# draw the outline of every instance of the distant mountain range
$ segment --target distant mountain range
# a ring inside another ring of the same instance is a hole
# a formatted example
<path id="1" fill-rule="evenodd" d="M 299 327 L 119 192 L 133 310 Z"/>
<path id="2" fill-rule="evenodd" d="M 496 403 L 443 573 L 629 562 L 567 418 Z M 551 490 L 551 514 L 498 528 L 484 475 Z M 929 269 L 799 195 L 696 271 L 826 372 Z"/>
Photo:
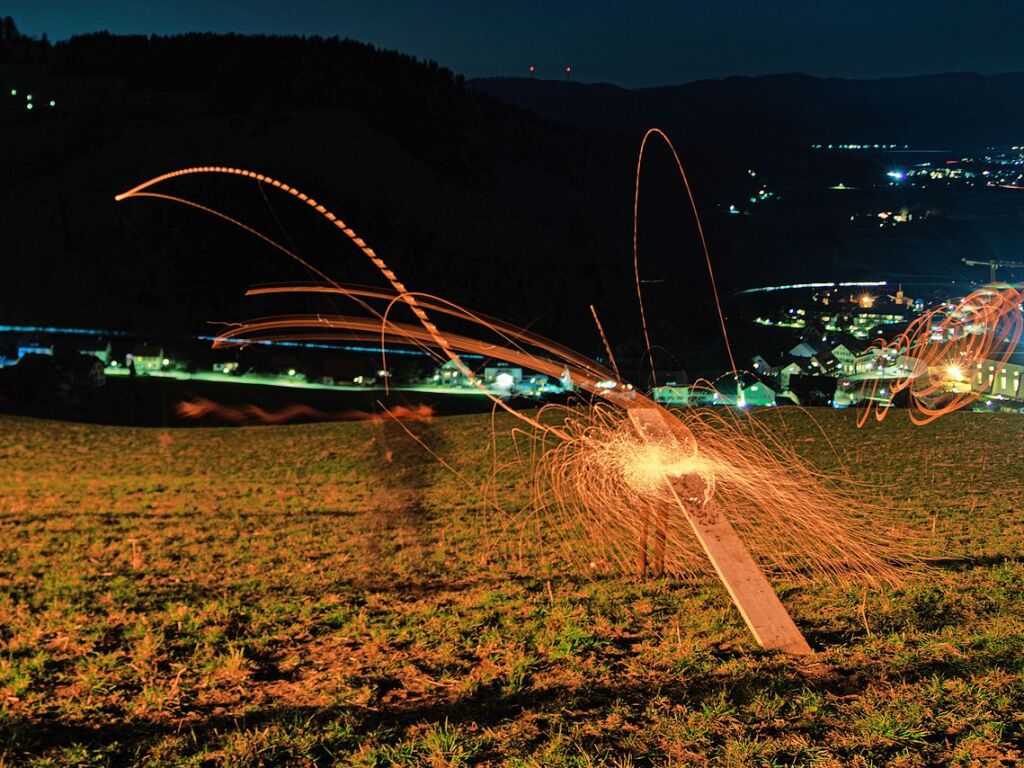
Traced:
<path id="1" fill-rule="evenodd" d="M 793 74 L 704 80 L 681 85 L 628 90 L 613 85 L 524 78 L 494 78 L 470 80 L 471 87 L 558 121 L 606 132 L 633 135 L 650 125 L 659 125 L 680 138 L 721 140 L 738 139 L 790 143 L 897 143 L 919 148 L 954 148 L 977 149 L 992 145 L 1024 144 L 1024 72 L 993 75 L 961 73 L 869 80 L 853 80 Z"/>

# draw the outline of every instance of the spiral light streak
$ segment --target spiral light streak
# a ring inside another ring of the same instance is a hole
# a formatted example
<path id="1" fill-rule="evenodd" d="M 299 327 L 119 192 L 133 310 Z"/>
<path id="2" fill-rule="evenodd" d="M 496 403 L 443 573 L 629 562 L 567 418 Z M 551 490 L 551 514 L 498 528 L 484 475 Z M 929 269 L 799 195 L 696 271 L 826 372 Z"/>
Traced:
<path id="1" fill-rule="evenodd" d="M 858 416 L 858 426 L 863 426 L 872 414 L 879 422 L 886 417 L 895 395 L 906 392 L 910 418 L 915 424 L 924 425 L 979 400 L 981 391 L 970 384 L 969 378 L 979 366 L 988 363 L 1004 365 L 1014 353 L 1024 328 L 1021 306 L 1024 297 L 1016 287 L 992 285 L 976 290 L 954 306 L 937 308 L 916 318 L 904 332 L 890 341 L 876 343 L 877 359 L 883 375 L 863 379 L 860 395 L 864 405 Z M 886 362 L 894 364 L 895 370 L 890 378 L 884 375 Z"/>

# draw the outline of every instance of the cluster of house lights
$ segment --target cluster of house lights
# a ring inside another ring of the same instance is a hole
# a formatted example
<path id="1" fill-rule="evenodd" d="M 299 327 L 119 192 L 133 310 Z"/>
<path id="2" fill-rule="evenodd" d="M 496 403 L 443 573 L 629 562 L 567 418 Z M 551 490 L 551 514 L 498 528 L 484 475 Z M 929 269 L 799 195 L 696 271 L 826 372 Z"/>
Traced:
<path id="1" fill-rule="evenodd" d="M 24 93 L 25 105 L 25 109 L 29 111 L 34 109 L 37 103 L 32 93 Z M 11 88 L 9 92 L 10 96 L 15 98 L 19 96 L 19 92 L 17 88 Z M 50 99 L 47 103 L 49 108 L 56 108 L 56 100 Z"/>

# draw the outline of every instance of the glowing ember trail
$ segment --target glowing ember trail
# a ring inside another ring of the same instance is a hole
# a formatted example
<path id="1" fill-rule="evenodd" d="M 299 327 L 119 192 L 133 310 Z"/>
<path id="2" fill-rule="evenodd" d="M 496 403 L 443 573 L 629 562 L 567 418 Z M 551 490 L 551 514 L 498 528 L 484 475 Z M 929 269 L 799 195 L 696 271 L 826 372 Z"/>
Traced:
<path id="1" fill-rule="evenodd" d="M 382 422 L 388 419 L 428 422 L 434 417 L 433 409 L 425 404 L 413 407 L 395 406 L 389 410 L 389 416 L 367 411 L 352 410 L 333 412 L 327 412 L 302 404 L 292 404 L 275 411 L 268 411 L 255 405 L 248 405 L 233 407 L 220 404 L 206 398 L 199 397 L 192 400 L 179 402 L 175 409 L 178 416 L 183 418 L 196 419 L 210 416 L 223 421 L 235 424 L 283 424 L 299 419 L 305 419 L 319 421 L 359 421 Z"/>
<path id="2" fill-rule="evenodd" d="M 560 539 L 566 558 L 586 572 L 601 570 L 659 576 L 717 572 L 757 640 L 764 646 L 802 654 L 811 651 L 765 579 L 764 571 L 877 584 L 898 582 L 905 566 L 915 563 L 913 542 L 887 525 L 880 534 L 881 510 L 866 507 L 853 494 L 805 464 L 762 421 L 739 412 L 669 411 L 622 382 L 615 371 L 542 336 L 457 306 L 443 298 L 410 292 L 383 260 L 337 216 L 297 189 L 261 174 L 235 168 L 198 167 L 155 177 L 116 198 L 157 197 L 184 204 L 230 221 L 308 267 L 323 283 L 259 288 L 249 294 L 309 292 L 334 294 L 351 300 L 364 314 L 317 314 L 262 318 L 233 327 L 216 338 L 215 346 L 298 339 L 374 341 L 415 346 L 433 352 L 439 361 L 451 361 L 496 404 L 524 422 L 537 450 L 530 451 L 534 489 L 531 517 L 545 514 L 545 534 Z M 299 199 L 336 227 L 376 266 L 387 288 L 352 288 L 340 284 L 264 234 L 206 205 L 148 190 L 167 180 L 199 173 L 225 174 L 266 184 Z M 560 379 L 567 371 L 577 389 L 596 397 L 595 405 L 548 406 L 535 414 L 516 411 L 486 390 L 459 355 L 470 352 Z M 408 307 L 416 322 L 390 319 L 395 307 Z M 713 270 L 698 218 L 698 228 L 714 287 Z M 695 211 L 692 193 L 674 148 L 673 153 Z M 634 264 L 640 301 L 638 261 L 634 226 Z M 460 331 L 439 328 L 434 319 L 459 325 Z"/>

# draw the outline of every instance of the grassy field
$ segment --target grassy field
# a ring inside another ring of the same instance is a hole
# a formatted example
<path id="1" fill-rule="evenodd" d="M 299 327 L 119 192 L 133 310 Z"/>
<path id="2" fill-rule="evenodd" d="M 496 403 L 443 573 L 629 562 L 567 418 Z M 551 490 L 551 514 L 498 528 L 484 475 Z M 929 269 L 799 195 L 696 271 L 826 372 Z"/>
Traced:
<path id="1" fill-rule="evenodd" d="M 468 485 L 443 468 L 395 426 L 364 423 L 242 429 L 173 430 L 101 427 L 11 418 L 0 421 L 0 765 L 51 765 L 656 766 L 1010 766 L 1024 763 L 1024 418 L 994 414 L 955 414 L 929 427 L 911 428 L 903 413 L 858 432 L 848 411 L 815 413 L 835 451 L 807 417 L 793 410 L 758 417 L 786 421 L 789 437 L 808 458 L 828 469 L 843 461 L 875 501 L 901 510 L 911 524 L 937 533 L 935 573 L 883 592 L 784 580 L 776 588 L 818 654 L 795 659 L 757 649 L 723 590 L 714 579 L 637 581 L 573 576 L 545 544 L 543 520 L 513 525 L 471 489 L 491 477 L 491 417 L 448 417 L 421 428 L 423 442 L 461 471 Z M 506 472 L 491 487 L 502 507 L 513 513 L 528 501 L 526 478 Z M 511 425 L 498 418 L 499 437 Z"/>

